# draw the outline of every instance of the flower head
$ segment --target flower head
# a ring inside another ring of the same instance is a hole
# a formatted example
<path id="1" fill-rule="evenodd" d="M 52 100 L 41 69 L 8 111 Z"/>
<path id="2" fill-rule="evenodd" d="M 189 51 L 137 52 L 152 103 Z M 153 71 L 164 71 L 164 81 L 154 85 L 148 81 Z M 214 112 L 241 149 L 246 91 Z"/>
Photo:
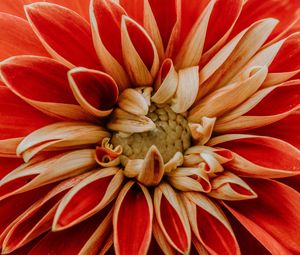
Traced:
<path id="1" fill-rule="evenodd" d="M 299 189 L 300 159 L 300 80 L 296 80 L 300 69 L 299 1 L 217 0 L 168 0 L 164 1 L 102 0 L 50 0 L 45 2 L 5 0 L 0 3 L 0 78 L 0 153 L 1 171 L 0 192 L 0 240 L 3 255 L 17 251 L 21 254 L 194 254 L 296 254 L 300 252 L 299 217 L 300 199 Z"/>

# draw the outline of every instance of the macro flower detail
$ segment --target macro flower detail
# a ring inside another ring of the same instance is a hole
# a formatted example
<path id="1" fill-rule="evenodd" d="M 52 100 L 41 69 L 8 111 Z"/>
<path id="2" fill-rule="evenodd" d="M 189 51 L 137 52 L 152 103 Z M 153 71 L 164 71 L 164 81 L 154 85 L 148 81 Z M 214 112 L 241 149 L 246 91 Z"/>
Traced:
<path id="1" fill-rule="evenodd" d="M 0 84 L 0 239 L 2 254 L 114 254 L 122 255 L 171 254 L 210 254 L 214 255 L 273 254 L 284 255 L 300 253 L 300 193 L 300 75 L 300 0 L 269 0 L 262 2 L 258 0 L 75 0 L 71 1 L 63 0 L 2 0 L 0 4 Z"/>

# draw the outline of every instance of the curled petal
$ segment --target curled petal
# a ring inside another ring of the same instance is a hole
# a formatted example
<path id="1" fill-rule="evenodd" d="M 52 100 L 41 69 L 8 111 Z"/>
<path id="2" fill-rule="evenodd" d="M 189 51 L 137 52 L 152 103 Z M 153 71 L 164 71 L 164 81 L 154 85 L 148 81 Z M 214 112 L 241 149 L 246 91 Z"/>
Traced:
<path id="1" fill-rule="evenodd" d="M 240 250 L 236 239 L 233 231 L 227 219 L 224 214 L 218 206 L 208 198 L 200 193 L 190 192 L 185 192 L 182 196 L 183 201 L 187 209 L 188 215 L 193 232 L 196 237 L 211 254 L 226 254 L 231 255 L 236 254 L 240 254 Z"/>
<path id="2" fill-rule="evenodd" d="M 166 163 L 164 167 L 165 169 L 165 173 L 168 173 L 176 169 L 177 167 L 182 165 L 183 163 L 184 158 L 181 152 L 176 152 L 172 158 Z"/>
<path id="3" fill-rule="evenodd" d="M 255 23 L 240 33 L 223 47 L 203 68 L 200 72 L 200 85 L 197 100 L 214 90 L 228 84 L 230 81 L 240 70 L 253 56 L 261 47 L 277 23 L 276 19 L 265 19 Z"/>
<path id="4" fill-rule="evenodd" d="M 66 229 L 90 217 L 98 212 L 106 206 L 117 196 L 124 179 L 122 171 L 117 168 L 104 168 L 87 177 L 68 192 L 64 197 L 60 203 L 55 215 L 52 228 L 54 231 Z"/>
<path id="5" fill-rule="evenodd" d="M 115 204 L 113 219 L 114 231 L 114 241 L 115 251 L 117 255 L 130 255 L 134 254 L 139 255 L 146 254 L 150 244 L 152 233 L 153 206 L 151 197 L 147 189 L 143 185 L 130 181 L 123 187 L 120 193 Z M 130 235 L 128 235 L 128 229 L 130 229 Z"/>
<path id="6" fill-rule="evenodd" d="M 96 117 L 103 117 L 109 115 L 112 111 L 112 109 L 118 98 L 118 87 L 114 80 L 108 75 L 102 72 L 94 70 L 90 70 L 85 68 L 74 68 L 68 72 L 68 76 L 69 82 L 75 98 L 82 107 L 84 109 L 92 115 Z"/>
<path id="7" fill-rule="evenodd" d="M 148 105 L 145 99 L 141 93 L 134 89 L 129 88 L 124 91 L 121 94 L 118 100 L 119 107 L 123 110 L 136 115 L 146 115 L 148 112 Z"/>
<path id="8" fill-rule="evenodd" d="M 1 62 L 0 69 L 1 78 L 10 89 L 18 96 L 41 111 L 49 115 L 66 119 L 81 120 L 90 120 L 86 113 L 77 103 L 68 84 L 67 76 L 68 68 L 55 60 L 49 58 L 33 56 L 16 56 Z"/>
<path id="9" fill-rule="evenodd" d="M 275 138 L 265 136 L 245 135 L 223 135 L 225 136 L 214 137 L 208 144 L 215 147 L 215 145 L 226 148 L 232 151 L 234 156 L 233 160 L 226 163 L 226 166 L 241 176 L 257 177 L 264 178 L 277 178 L 298 175 L 300 170 L 300 153 L 298 149 L 283 141 Z"/>
<path id="10" fill-rule="evenodd" d="M 114 148 L 113 149 L 113 145 L 109 143 L 110 138 L 104 138 L 102 141 L 102 145 L 96 148 L 95 159 L 99 165 L 100 165 L 103 167 L 107 167 L 116 166 L 120 164 L 120 160 L 119 156 L 122 154 L 122 150 L 123 151 L 121 146 L 117 146 Z"/>
<path id="11" fill-rule="evenodd" d="M 173 65 L 172 59 L 168 58 L 167 57 L 162 64 L 158 74 L 157 77 L 155 84 L 155 92 L 151 99 L 154 102 L 158 104 L 162 104 L 167 102 L 173 97 L 176 92 L 178 84 L 178 75 Z"/>
<path id="12" fill-rule="evenodd" d="M 159 151 L 154 144 L 149 149 L 145 157 L 144 161 L 143 166 L 137 177 L 137 180 L 141 182 L 143 184 L 147 186 L 154 186 L 158 185 L 161 181 L 164 174 L 164 164 L 163 159 Z"/>
<path id="13" fill-rule="evenodd" d="M 204 169 L 200 167 L 196 168 L 190 168 L 178 167 L 177 169 L 173 171 L 168 174 L 168 182 L 174 187 L 179 190 L 184 191 L 191 191 L 206 192 L 206 193 L 210 192 L 212 187 L 211 186 L 209 179 L 209 177 Z"/>
<path id="14" fill-rule="evenodd" d="M 300 103 L 299 99 L 300 89 L 299 79 L 294 81 L 290 81 L 280 85 L 260 90 L 242 104 L 222 117 L 218 119 L 214 130 L 222 133 L 226 132 L 239 131 L 257 128 L 263 126 L 273 123 L 287 116 L 299 108 Z"/>
<path id="15" fill-rule="evenodd" d="M 6 236 L 3 242 L 3 250 L 6 252 L 11 252 L 27 243 L 41 234 L 51 228 L 51 223 L 58 205 L 58 203 L 64 194 L 71 188 L 87 176 L 87 174 L 83 174 L 83 175 L 72 178 L 65 181 L 61 183 L 55 187 L 45 196 L 41 199 L 34 203 L 34 204 L 12 223 L 12 226 L 6 234 Z"/>
<path id="16" fill-rule="evenodd" d="M 121 24 L 122 16 L 127 14 L 118 4 L 113 1 L 109 0 L 92 0 L 90 4 L 90 16 L 92 31 L 93 39 L 96 51 L 103 68 L 108 74 L 112 76 L 118 85 L 121 92 L 122 91 L 129 86 L 129 79 L 123 67 L 124 63 L 123 59 L 121 41 Z"/>
<path id="17" fill-rule="evenodd" d="M 16 151 L 17 155 L 22 155 L 26 163 L 27 162 L 38 153 L 44 150 L 50 150 L 48 149 L 57 150 L 75 148 L 97 143 L 103 139 L 104 137 L 108 137 L 110 134 L 101 127 L 87 123 L 79 122 L 60 122 L 46 126 L 31 133 L 26 137 L 22 141 L 18 146 Z"/>
<path id="18" fill-rule="evenodd" d="M 155 188 L 154 195 L 154 205 L 156 218 L 159 225 L 166 238 L 173 248 L 174 248 L 181 253 L 188 253 L 190 249 L 191 239 L 190 227 L 188 221 L 187 215 L 185 210 L 180 199 L 174 190 L 167 183 L 163 183 Z"/>
<path id="19" fill-rule="evenodd" d="M 34 189 L 41 186 L 74 176 L 84 172 L 96 166 L 96 163 L 94 159 L 94 150 L 90 149 L 86 149 L 82 150 L 78 150 L 61 154 L 48 159 L 33 160 L 23 164 L 7 175 L 0 181 L 0 195 L 1 199 L 30 190 Z M 60 168 L 60 172 L 56 170 Z"/>
<path id="20" fill-rule="evenodd" d="M 249 185 L 240 178 L 234 174 L 230 172 L 225 171 L 223 174 L 213 179 L 211 183 L 212 185 L 212 190 L 208 195 L 214 198 L 222 200 L 241 200 L 252 199 L 257 198 L 257 196 L 253 190 L 249 187 Z"/>
<path id="21" fill-rule="evenodd" d="M 142 159 L 135 159 L 131 160 L 127 160 L 124 171 L 124 175 L 128 177 L 129 178 L 137 177 L 140 172 L 142 171 L 144 163 L 144 160 Z"/>
<path id="22" fill-rule="evenodd" d="M 194 66 L 196 67 L 192 67 L 180 70 L 178 74 L 178 86 L 175 95 L 175 97 L 173 98 L 171 107 L 174 112 L 179 113 L 183 113 L 187 111 L 194 102 L 196 98 L 198 92 L 199 84 L 199 79 L 198 66 Z"/>
<path id="23" fill-rule="evenodd" d="M 189 116 L 188 118 L 190 121 L 197 122 L 204 116 L 212 118 L 213 117 L 218 117 L 231 110 L 243 102 L 256 92 L 262 84 L 266 77 L 268 72 L 267 68 L 262 66 L 258 66 L 247 69 L 241 76 L 241 81 L 227 85 L 213 92 L 204 98 L 192 108 L 189 112 Z"/>
<path id="24" fill-rule="evenodd" d="M 205 144 L 208 142 L 212 134 L 214 126 L 216 120 L 215 116 L 214 118 L 202 117 L 200 121 L 200 123 L 188 123 L 190 131 L 194 141 L 196 141 L 196 144 L 204 145 Z"/>
<path id="25" fill-rule="evenodd" d="M 257 194 L 258 196 L 256 199 L 244 201 L 227 201 L 223 203 L 226 207 L 241 224 L 272 254 L 297 254 L 300 249 L 299 244 L 300 244 L 299 227 L 300 217 L 297 209 L 300 205 L 300 196 L 298 192 L 291 188 L 274 180 L 260 179 L 247 179 L 246 181 Z M 265 212 L 272 212 L 271 216 Z"/>
<path id="26" fill-rule="evenodd" d="M 152 85 L 153 80 L 157 73 L 159 68 L 159 60 L 157 51 L 154 44 L 151 39 L 144 30 L 141 26 L 131 19 L 125 16 L 122 17 L 121 32 L 122 49 L 123 53 L 124 63 L 128 72 L 132 82 L 138 86 L 147 86 Z"/>
<path id="27" fill-rule="evenodd" d="M 50 3 L 34 3 L 25 6 L 26 15 L 33 30 L 39 38 L 42 43 L 51 56 L 70 67 L 81 66 L 99 69 L 99 64 L 93 44 L 92 37 L 89 25 L 87 21 L 75 12 L 64 7 Z M 83 40 L 85 44 L 81 44 Z"/>
<path id="28" fill-rule="evenodd" d="M 139 133 L 149 131 L 155 129 L 155 125 L 153 121 L 149 118 L 145 116 L 142 116 L 134 115 L 117 108 L 114 112 L 112 118 L 108 124 L 107 125 L 108 128 L 115 131 L 119 131 L 127 133 L 135 133 L 135 132 Z"/>
<path id="29" fill-rule="evenodd" d="M 209 19 L 216 1 L 210 1 L 203 12 L 195 22 L 189 33 L 186 37 L 175 59 L 175 65 L 177 69 L 181 69 L 186 68 L 191 66 L 195 66 L 199 63 L 201 58 L 205 40 Z"/>

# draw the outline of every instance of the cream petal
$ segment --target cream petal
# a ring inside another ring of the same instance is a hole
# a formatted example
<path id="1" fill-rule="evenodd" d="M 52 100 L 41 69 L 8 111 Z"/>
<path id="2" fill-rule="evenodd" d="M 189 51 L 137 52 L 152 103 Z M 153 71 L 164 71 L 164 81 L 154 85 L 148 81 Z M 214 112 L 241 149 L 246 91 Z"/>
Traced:
<path id="1" fill-rule="evenodd" d="M 175 96 L 172 101 L 172 103 L 171 107 L 174 112 L 179 113 L 183 113 L 187 111 L 189 109 L 196 99 L 197 93 L 198 93 L 199 83 L 199 79 L 198 66 L 193 66 L 195 67 L 192 67 L 180 70 L 178 74 L 178 85 Z"/>
<path id="2" fill-rule="evenodd" d="M 7 157 L 17 157 L 16 154 L 16 150 L 21 141 L 25 138 L 22 137 L 18 137 L 20 138 L 12 138 L 1 140 L 0 141 L 0 156 Z"/>
<path id="3" fill-rule="evenodd" d="M 165 173 L 168 173 L 174 170 L 178 167 L 182 165 L 183 163 L 184 157 L 183 159 L 183 154 L 180 152 L 176 152 L 172 158 L 166 163 L 164 167 L 165 169 Z"/>
<path id="4" fill-rule="evenodd" d="M 257 197 L 256 193 L 250 188 L 248 184 L 236 175 L 230 172 L 225 171 L 223 174 L 213 179 L 211 183 L 212 185 L 212 190 L 208 195 L 214 198 L 222 200 L 240 200 L 253 199 Z"/>
<path id="5" fill-rule="evenodd" d="M 143 159 L 135 159 L 131 160 L 128 160 L 124 169 L 124 175 L 128 177 L 129 178 L 133 178 L 138 176 L 141 171 L 143 171 L 144 161 Z"/>
<path id="6" fill-rule="evenodd" d="M 103 167 L 113 167 L 119 165 L 121 162 L 120 157 L 122 154 L 123 150 L 121 146 L 116 146 L 115 149 L 113 145 L 109 143 L 110 139 L 111 138 L 104 138 L 102 141 L 102 142 L 101 146 L 96 147 L 95 154 L 95 159 L 98 164 Z"/>
<path id="7" fill-rule="evenodd" d="M 216 120 L 215 116 L 214 118 L 202 117 L 200 121 L 200 123 L 188 123 L 189 129 L 190 129 L 193 140 L 198 144 L 202 145 L 206 144 L 209 140 L 212 134 L 214 126 Z"/>
<path id="8" fill-rule="evenodd" d="M 189 33 L 186 38 L 178 54 L 175 59 L 175 65 L 177 69 L 181 69 L 200 64 L 199 63 L 201 58 L 205 40 L 206 32 L 208 25 L 209 19 L 216 1 L 212 0 L 197 20 Z"/>
<path id="9" fill-rule="evenodd" d="M 262 85 L 263 89 L 264 88 L 272 86 L 277 85 L 286 81 L 290 79 L 294 76 L 300 72 L 300 68 L 299 70 L 292 71 L 290 72 L 272 73 L 268 73 L 266 79 Z"/>
<path id="10" fill-rule="evenodd" d="M 257 91 L 265 79 L 267 75 L 267 68 L 262 66 L 256 66 L 248 69 L 242 75 L 241 81 L 225 86 L 213 92 L 204 98 L 189 111 L 189 115 L 188 120 L 194 122 L 198 122 L 203 116 L 210 117 L 218 117 L 229 111 L 233 109 L 240 104 Z"/>
<path id="11" fill-rule="evenodd" d="M 158 74 L 158 76 L 155 83 L 155 92 L 151 99 L 154 102 L 158 104 L 163 104 L 167 102 L 173 97 L 176 92 L 178 84 L 178 74 L 175 69 L 172 60 L 168 58 L 169 59 L 165 59 L 161 66 L 161 68 Z"/>

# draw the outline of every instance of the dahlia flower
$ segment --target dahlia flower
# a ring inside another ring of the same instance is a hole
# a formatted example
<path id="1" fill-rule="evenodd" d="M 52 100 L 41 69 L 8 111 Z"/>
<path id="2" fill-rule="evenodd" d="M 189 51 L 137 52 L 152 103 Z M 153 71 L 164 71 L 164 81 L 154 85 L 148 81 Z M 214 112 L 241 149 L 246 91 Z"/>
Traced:
<path id="1" fill-rule="evenodd" d="M 3 254 L 109 254 L 132 255 L 155 254 L 205 254 L 220 255 L 257 254 L 293 255 L 300 254 L 300 104 L 300 43 L 300 0 L 164 0 L 51 0 L 47 1 L 23 0 L 1 0 L 0 5 L 0 176 L 0 241 Z"/>

